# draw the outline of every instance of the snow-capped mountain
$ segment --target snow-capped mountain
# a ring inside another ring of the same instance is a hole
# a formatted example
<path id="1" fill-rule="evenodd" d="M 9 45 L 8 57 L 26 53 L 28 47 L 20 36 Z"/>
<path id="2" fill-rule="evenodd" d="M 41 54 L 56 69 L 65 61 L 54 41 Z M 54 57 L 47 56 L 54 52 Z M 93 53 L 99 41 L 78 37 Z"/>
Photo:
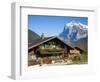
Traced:
<path id="1" fill-rule="evenodd" d="M 79 39 L 87 37 L 88 34 L 87 31 L 88 30 L 87 25 L 85 25 L 79 22 L 75 22 L 74 21 L 67 23 L 64 25 L 64 29 L 63 30 L 59 35 L 59 37 L 65 41 L 68 41 L 66 42 L 71 41 L 73 42 L 74 41 L 80 40 Z"/>

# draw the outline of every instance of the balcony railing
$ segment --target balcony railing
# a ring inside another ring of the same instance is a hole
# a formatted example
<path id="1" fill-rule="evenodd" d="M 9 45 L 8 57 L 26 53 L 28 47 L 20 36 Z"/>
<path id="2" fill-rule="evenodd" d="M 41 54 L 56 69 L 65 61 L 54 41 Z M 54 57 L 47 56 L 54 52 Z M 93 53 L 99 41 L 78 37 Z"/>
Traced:
<path id="1" fill-rule="evenodd" d="M 39 49 L 40 54 L 57 54 L 64 53 L 64 49 L 62 48 L 45 48 L 43 49 Z"/>

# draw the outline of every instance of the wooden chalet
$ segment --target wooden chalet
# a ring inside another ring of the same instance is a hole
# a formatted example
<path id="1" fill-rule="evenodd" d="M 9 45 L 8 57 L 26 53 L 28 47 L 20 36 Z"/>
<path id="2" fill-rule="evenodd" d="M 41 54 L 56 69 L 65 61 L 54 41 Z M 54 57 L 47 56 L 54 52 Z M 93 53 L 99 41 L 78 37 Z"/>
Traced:
<path id="1" fill-rule="evenodd" d="M 40 63 L 45 64 L 50 64 L 56 62 L 63 62 L 63 58 L 68 56 L 68 54 L 70 51 L 70 50 L 74 49 L 72 47 L 68 45 L 63 41 L 57 37 L 53 36 L 51 37 L 43 37 L 32 39 L 32 40 L 28 42 L 28 66 L 39 64 L 42 64 Z"/>
<path id="2" fill-rule="evenodd" d="M 83 53 L 84 51 L 84 50 L 78 47 L 73 47 L 77 50 L 81 52 L 79 53 Z"/>

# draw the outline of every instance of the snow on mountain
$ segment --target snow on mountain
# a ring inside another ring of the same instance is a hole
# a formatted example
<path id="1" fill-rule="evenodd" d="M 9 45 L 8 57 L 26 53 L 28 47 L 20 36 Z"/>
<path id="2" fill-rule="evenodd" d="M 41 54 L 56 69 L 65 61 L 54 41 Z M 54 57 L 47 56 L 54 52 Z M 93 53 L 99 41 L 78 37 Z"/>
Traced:
<path id="1" fill-rule="evenodd" d="M 88 33 L 87 31 L 88 29 L 87 25 L 85 25 L 79 22 L 71 21 L 73 22 L 66 23 L 63 30 L 60 34 L 59 36 L 65 41 L 76 41 L 82 38 L 87 37 Z"/>
<path id="2" fill-rule="evenodd" d="M 87 25 L 85 25 L 79 22 L 71 21 L 73 22 L 66 23 L 65 26 L 70 27 L 76 26 L 80 26 L 80 29 L 86 29 L 87 27 Z"/>

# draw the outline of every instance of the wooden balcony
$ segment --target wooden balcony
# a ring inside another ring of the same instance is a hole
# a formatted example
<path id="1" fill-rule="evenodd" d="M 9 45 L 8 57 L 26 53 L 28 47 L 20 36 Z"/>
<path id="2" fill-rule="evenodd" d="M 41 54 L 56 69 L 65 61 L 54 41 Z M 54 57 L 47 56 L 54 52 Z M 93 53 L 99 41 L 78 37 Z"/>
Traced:
<path id="1" fill-rule="evenodd" d="M 64 53 L 64 49 L 62 48 L 45 48 L 43 49 L 39 49 L 40 54 L 60 54 Z"/>

